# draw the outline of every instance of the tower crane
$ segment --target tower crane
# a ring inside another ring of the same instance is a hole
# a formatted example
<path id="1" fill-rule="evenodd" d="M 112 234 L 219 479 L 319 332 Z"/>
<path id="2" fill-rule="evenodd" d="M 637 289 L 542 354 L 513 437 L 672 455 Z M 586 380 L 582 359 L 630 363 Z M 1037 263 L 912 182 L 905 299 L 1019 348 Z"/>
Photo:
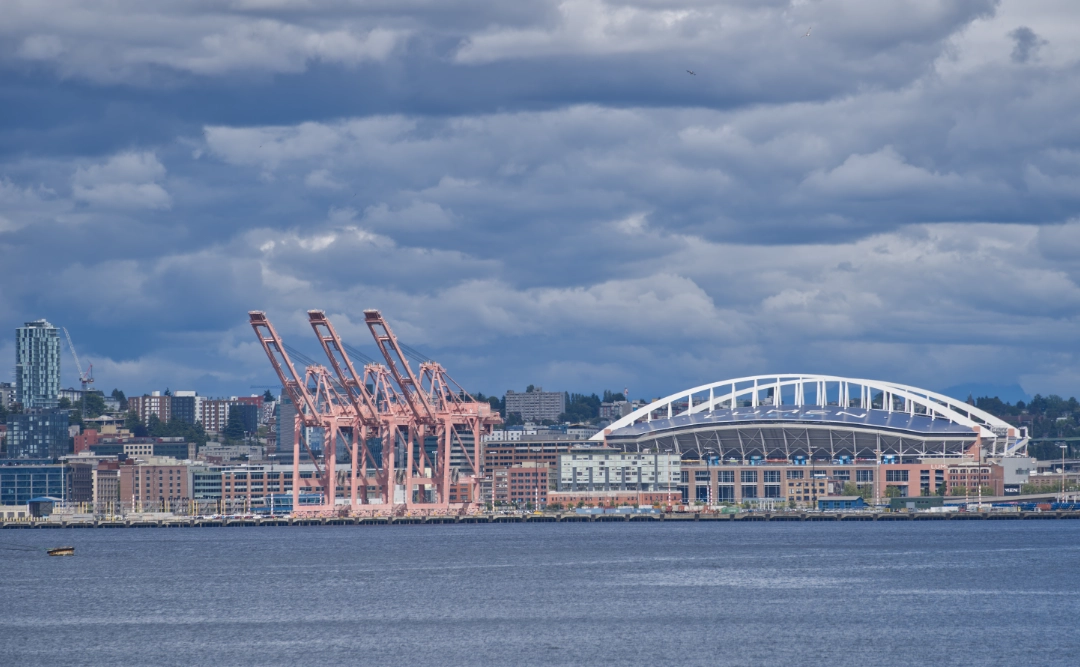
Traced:
<path id="1" fill-rule="evenodd" d="M 92 371 L 92 364 L 88 365 L 87 370 L 84 372 L 79 358 L 74 347 L 71 336 L 66 327 L 62 327 L 70 350 L 74 358 L 79 375 L 80 381 L 84 395 L 88 388 L 88 386 L 94 382 Z"/>
<path id="2" fill-rule="evenodd" d="M 86 416 L 86 397 L 89 387 L 94 381 L 92 373 L 92 363 L 88 366 L 86 371 L 83 370 L 81 363 L 73 344 L 71 336 L 66 327 L 62 327 L 71 353 L 74 358 L 79 375 L 79 379 L 81 384 L 81 393 L 82 403 L 80 415 L 84 420 Z"/>

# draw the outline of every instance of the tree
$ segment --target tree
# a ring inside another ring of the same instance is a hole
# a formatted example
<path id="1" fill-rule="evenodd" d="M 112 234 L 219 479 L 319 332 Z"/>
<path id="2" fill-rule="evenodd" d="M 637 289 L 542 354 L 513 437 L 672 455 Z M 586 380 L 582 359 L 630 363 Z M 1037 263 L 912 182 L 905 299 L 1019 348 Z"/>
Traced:
<path id="1" fill-rule="evenodd" d="M 243 439 L 245 433 L 243 421 L 239 410 L 230 410 L 226 427 L 223 434 L 226 439 L 235 441 Z"/>
<path id="2" fill-rule="evenodd" d="M 520 413 L 511 413 L 506 416 L 504 422 L 504 426 L 522 425 L 524 422 L 522 418 Z"/>
<path id="3" fill-rule="evenodd" d="M 885 496 L 889 498 L 901 497 L 901 493 L 898 487 L 892 486 L 887 486 L 885 492 Z"/>
<path id="4" fill-rule="evenodd" d="M 275 398 L 268 388 L 266 389 L 263 396 L 263 401 L 268 403 L 270 402 L 274 402 Z"/>
<path id="5" fill-rule="evenodd" d="M 129 430 L 135 437 L 145 437 L 149 434 L 146 426 L 141 420 L 135 411 L 129 411 L 125 419 L 125 429 Z"/>
<path id="6" fill-rule="evenodd" d="M 84 396 L 83 405 L 85 409 L 86 418 L 94 418 L 100 416 L 106 412 L 106 407 L 103 396 L 97 391 L 87 392 Z"/>
<path id="7" fill-rule="evenodd" d="M 111 393 L 111 397 L 115 399 L 119 402 L 120 410 L 126 411 L 128 407 L 128 402 L 125 395 L 123 391 L 117 388 L 114 388 Z"/>
<path id="8" fill-rule="evenodd" d="M 172 396 L 171 391 L 169 388 L 166 388 L 165 392 L 164 390 L 164 396 Z"/>
<path id="9" fill-rule="evenodd" d="M 526 393 L 530 393 L 534 392 L 535 388 L 533 384 L 529 384 L 526 389 Z"/>

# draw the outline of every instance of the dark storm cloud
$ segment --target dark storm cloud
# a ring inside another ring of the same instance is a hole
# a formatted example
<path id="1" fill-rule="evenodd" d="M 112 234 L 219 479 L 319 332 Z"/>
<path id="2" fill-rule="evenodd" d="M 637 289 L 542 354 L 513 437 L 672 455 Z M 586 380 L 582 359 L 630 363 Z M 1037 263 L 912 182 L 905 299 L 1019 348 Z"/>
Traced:
<path id="1" fill-rule="evenodd" d="M 1009 35 L 1014 41 L 1015 45 L 1011 54 L 1012 62 L 1021 64 L 1026 63 L 1037 56 L 1038 50 L 1049 42 L 1042 39 L 1030 28 L 1025 26 L 1021 26 L 1010 32 Z"/>
<path id="2" fill-rule="evenodd" d="M 788 369 L 873 375 L 937 388 L 966 381 L 1024 382 L 1029 391 L 1065 390 L 1080 377 L 1075 351 L 1080 272 L 1070 252 L 1080 196 L 1077 60 L 1051 31 L 1077 21 L 1068 4 L 1051 15 L 1023 15 L 1025 4 L 982 1 L 798 2 L 303 2 L 250 0 L 228 3 L 120 2 L 90 11 L 83 3 L 8 3 L 0 34 L 0 314 L 9 327 L 41 315 L 70 326 L 103 374 L 134 390 L 186 384 L 207 392 L 238 392 L 269 371 L 243 319 L 248 308 L 265 308 L 298 346 L 311 336 L 303 311 L 324 307 L 352 342 L 366 343 L 361 309 L 380 306 L 407 340 L 438 354 L 468 386 L 492 392 L 534 381 L 568 389 L 630 386 L 657 393 L 716 377 Z"/>

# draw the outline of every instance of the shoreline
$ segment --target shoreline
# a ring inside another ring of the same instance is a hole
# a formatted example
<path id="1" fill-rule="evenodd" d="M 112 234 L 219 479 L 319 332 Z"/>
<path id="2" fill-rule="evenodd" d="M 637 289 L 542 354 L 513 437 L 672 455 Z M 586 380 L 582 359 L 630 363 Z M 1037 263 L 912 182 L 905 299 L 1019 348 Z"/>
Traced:
<path id="1" fill-rule="evenodd" d="M 553 514 L 513 515 L 487 514 L 452 516 L 340 517 L 319 517 L 213 518 L 183 517 L 152 519 L 124 519 L 12 521 L 0 523 L 0 530 L 127 528 L 201 528 L 234 527 L 414 525 L 452 524 L 631 522 L 706 522 L 729 523 L 791 521 L 798 522 L 967 521 L 975 520 L 990 521 L 1061 520 L 1080 519 L 1080 511 L 1059 510 L 1023 512 L 957 512 L 949 513 L 927 512 L 781 512 L 777 513 L 755 512 L 722 514 L 688 513 L 653 514 L 649 513 L 601 514 Z"/>

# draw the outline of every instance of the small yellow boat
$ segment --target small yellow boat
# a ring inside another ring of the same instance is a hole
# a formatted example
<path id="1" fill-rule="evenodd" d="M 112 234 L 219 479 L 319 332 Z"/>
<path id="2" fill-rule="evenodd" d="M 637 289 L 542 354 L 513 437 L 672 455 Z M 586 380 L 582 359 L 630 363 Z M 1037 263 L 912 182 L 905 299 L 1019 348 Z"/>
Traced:
<path id="1" fill-rule="evenodd" d="M 74 547 L 70 546 L 64 546 L 47 550 L 47 554 L 50 556 L 74 556 Z"/>

